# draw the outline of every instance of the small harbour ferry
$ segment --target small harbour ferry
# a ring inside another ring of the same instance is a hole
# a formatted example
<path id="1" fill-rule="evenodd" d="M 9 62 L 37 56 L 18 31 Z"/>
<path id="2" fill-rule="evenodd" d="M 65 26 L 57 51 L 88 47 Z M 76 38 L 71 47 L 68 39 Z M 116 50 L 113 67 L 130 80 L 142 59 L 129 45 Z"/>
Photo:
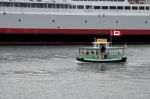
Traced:
<path id="1" fill-rule="evenodd" d="M 97 41 L 93 42 L 91 43 L 93 43 L 93 47 L 85 47 L 79 48 L 79 53 L 78 57 L 76 57 L 77 60 L 83 62 L 93 62 L 100 63 L 115 62 L 126 62 L 127 58 L 125 55 L 125 48 L 126 48 L 125 46 L 121 47 L 113 47 L 111 43 L 112 42 L 107 42 L 107 39 L 97 39 Z"/>

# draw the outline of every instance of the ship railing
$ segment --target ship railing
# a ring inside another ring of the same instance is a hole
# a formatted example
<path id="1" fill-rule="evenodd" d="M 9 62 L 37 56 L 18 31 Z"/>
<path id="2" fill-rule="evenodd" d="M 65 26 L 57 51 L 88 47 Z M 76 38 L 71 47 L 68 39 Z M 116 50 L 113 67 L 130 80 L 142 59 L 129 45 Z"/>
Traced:
<path id="1" fill-rule="evenodd" d="M 47 8 L 41 8 L 43 9 L 38 8 L 30 8 L 16 7 L 0 7 L 1 11 L 5 10 L 3 11 L 7 11 L 11 12 L 9 11 L 18 12 L 37 12 L 35 11 L 41 12 L 39 11 L 44 12 L 70 12 L 75 13 L 73 12 L 84 13 L 118 13 L 119 11 L 119 14 L 124 13 L 122 14 L 128 13 L 128 14 L 132 13 L 130 14 L 137 13 L 141 13 L 139 14 L 144 13 L 150 12 L 150 10 L 145 10 L 147 9 L 141 10 L 137 9 L 139 10 L 131 10 L 133 9 L 129 10 L 124 10 L 126 9 L 121 10 L 117 9 L 119 10 L 107 9 L 103 10 L 105 9 L 92 9 L 88 10 L 80 9 L 63 9 L 49 8 L 51 9 Z"/>
<path id="2" fill-rule="evenodd" d="M 50 12 L 70 12 L 75 13 L 73 12 L 77 12 L 81 13 L 79 12 L 84 13 L 89 13 L 84 11 L 85 10 L 73 9 L 60 9 L 50 8 L 52 9 L 45 8 L 41 9 L 37 8 L 26 8 L 12 7 L 0 7 L 1 11 L 15 12 L 37 12 L 42 13 L 47 12 L 45 13 Z"/>

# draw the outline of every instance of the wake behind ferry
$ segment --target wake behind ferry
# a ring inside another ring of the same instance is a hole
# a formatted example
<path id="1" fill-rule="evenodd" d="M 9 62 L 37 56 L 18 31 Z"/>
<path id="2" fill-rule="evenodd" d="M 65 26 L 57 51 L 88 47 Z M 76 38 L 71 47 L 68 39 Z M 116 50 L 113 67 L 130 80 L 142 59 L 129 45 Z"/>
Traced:
<path id="1" fill-rule="evenodd" d="M 67 43 L 71 42 L 75 43 L 80 42 L 91 42 L 95 36 L 96 38 L 103 37 L 109 38 L 111 34 L 118 35 L 113 37 L 113 41 L 120 42 L 149 42 L 150 32 L 150 1 L 146 1 L 140 0 L 141 1 L 133 0 L 0 0 L 0 44 L 11 42 L 12 44 L 21 42 L 25 43 L 30 42 L 34 43 L 39 42 L 44 43 L 42 42 L 48 43 L 46 42 L 59 43 L 65 42 Z"/>

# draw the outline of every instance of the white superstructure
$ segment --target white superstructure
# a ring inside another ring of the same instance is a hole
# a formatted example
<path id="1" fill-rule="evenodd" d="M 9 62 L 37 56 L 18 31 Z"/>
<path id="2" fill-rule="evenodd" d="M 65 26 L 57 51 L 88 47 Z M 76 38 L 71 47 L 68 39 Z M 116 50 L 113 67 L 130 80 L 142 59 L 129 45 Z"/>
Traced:
<path id="1" fill-rule="evenodd" d="M 29 33 L 40 34 L 44 33 L 53 34 L 110 34 L 110 31 L 115 30 L 120 31 L 123 35 L 138 34 L 150 34 L 150 5 L 145 3 L 150 2 L 148 1 L 142 1 L 129 0 L 131 1 L 123 0 L 0 0 L 0 33 Z"/>

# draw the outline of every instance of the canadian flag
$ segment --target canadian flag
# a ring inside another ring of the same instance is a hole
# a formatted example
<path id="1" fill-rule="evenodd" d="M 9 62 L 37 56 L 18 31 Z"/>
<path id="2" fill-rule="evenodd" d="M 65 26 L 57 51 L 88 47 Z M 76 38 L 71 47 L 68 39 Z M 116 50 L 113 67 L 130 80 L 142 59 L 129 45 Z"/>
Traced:
<path id="1" fill-rule="evenodd" d="M 116 30 L 112 30 L 114 31 L 111 31 L 111 35 L 114 36 L 121 36 L 122 35 L 121 31 Z"/>

